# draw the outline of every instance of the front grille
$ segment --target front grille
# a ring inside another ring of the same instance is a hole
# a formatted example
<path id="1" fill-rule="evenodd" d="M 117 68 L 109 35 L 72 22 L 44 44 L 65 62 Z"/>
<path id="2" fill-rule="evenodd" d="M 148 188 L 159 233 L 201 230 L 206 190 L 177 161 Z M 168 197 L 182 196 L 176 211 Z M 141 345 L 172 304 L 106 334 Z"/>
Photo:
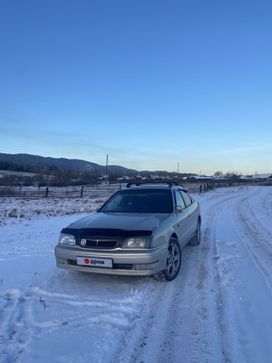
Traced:
<path id="1" fill-rule="evenodd" d="M 102 238 L 98 238 L 82 237 L 80 241 L 80 246 L 83 248 L 102 249 L 113 249 L 118 247 L 118 239 Z"/>

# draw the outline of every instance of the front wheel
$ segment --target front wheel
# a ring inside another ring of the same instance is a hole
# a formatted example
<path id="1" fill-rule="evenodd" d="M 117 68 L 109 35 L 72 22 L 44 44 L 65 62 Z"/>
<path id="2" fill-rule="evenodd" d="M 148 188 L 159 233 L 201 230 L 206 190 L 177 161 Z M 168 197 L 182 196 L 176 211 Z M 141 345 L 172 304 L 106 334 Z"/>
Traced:
<path id="1" fill-rule="evenodd" d="M 166 265 L 166 269 L 154 275 L 154 278 L 160 281 L 170 281 L 176 278 L 179 272 L 181 265 L 182 254 L 179 243 L 178 242 L 176 238 L 171 238 L 169 242 L 168 249 L 168 253 Z"/>

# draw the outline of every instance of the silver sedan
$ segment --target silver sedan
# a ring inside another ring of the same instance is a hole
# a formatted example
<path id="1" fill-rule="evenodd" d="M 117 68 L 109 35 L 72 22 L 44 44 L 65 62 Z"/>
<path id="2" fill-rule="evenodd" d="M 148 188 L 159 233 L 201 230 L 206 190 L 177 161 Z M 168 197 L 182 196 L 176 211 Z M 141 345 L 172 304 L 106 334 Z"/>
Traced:
<path id="1" fill-rule="evenodd" d="M 192 245 L 198 245 L 200 241 L 201 220 L 199 204 L 183 189 L 174 183 L 128 184 L 127 188 L 117 192 L 96 212 L 70 225 L 62 230 L 55 251 L 56 262 L 58 267 L 88 272 L 121 275 L 131 275 L 139 276 L 153 275 L 156 279 L 169 281 L 174 279 L 178 274 L 181 266 L 182 256 L 182 248 L 188 243 Z"/>

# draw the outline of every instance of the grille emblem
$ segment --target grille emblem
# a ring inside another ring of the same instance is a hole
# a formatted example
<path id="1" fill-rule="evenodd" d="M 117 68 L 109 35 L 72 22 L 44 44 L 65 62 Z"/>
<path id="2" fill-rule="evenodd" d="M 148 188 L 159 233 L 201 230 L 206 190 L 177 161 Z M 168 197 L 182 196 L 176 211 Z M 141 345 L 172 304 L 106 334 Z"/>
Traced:
<path id="1" fill-rule="evenodd" d="M 83 248 L 87 243 L 87 240 L 85 239 L 81 239 L 80 244 Z"/>

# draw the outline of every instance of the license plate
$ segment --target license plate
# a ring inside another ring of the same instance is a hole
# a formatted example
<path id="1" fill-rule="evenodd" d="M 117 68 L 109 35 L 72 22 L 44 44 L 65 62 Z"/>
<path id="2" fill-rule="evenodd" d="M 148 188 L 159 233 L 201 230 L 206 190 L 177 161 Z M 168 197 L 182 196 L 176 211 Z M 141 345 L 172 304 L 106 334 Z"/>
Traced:
<path id="1" fill-rule="evenodd" d="M 99 258 L 93 257 L 77 257 L 77 264 L 79 265 L 95 267 L 110 268 L 112 268 L 112 260 L 110 259 Z"/>

